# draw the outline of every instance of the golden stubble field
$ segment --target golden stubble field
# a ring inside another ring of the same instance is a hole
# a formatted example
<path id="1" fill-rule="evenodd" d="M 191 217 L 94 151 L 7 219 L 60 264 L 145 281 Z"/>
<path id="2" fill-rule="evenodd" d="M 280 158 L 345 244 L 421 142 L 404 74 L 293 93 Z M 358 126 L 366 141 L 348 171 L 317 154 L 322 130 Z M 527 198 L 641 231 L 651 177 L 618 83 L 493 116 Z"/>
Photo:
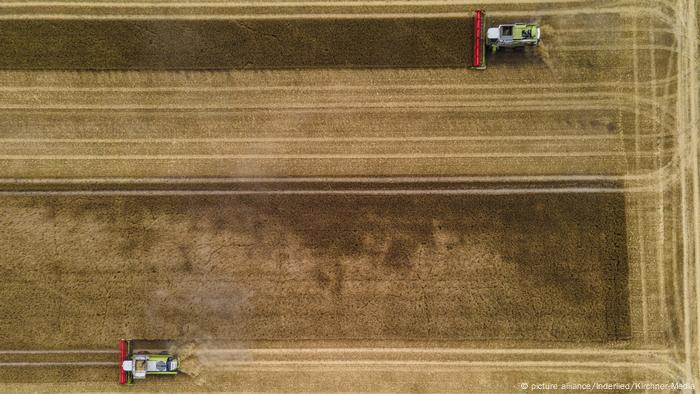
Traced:
<path id="1" fill-rule="evenodd" d="M 117 391 L 116 341 L 121 337 L 178 339 L 187 373 L 174 379 L 150 379 L 130 389 L 150 391 L 292 391 L 492 392 L 519 391 L 522 383 L 597 381 L 698 383 L 697 296 L 697 6 L 695 1 L 531 1 L 515 3 L 492 1 L 472 5 L 449 2 L 281 2 L 250 5 L 235 2 L 183 3 L 19 2 L 0 5 L 2 29 L 0 72 L 0 266 L 5 274 L 0 283 L 0 382 L 4 391 Z M 538 50 L 491 55 L 487 72 L 467 71 L 472 11 L 483 7 L 494 22 L 535 20 L 542 24 L 544 41 Z"/>

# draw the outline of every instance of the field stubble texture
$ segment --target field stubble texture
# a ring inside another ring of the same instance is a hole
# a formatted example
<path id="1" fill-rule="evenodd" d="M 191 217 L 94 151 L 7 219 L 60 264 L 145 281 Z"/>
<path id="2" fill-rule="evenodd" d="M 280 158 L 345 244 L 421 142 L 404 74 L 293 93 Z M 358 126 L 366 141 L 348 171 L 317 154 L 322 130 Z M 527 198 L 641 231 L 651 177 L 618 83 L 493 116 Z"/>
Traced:
<path id="1" fill-rule="evenodd" d="M 2 279 L 0 297 L 0 382 L 8 391 L 100 391 L 116 389 L 116 340 L 120 337 L 169 337 L 181 341 L 186 375 L 140 382 L 134 389 L 150 391 L 517 391 L 521 382 L 596 380 L 699 383 L 698 281 L 697 26 L 697 1 L 491 2 L 467 7 L 449 2 L 373 2 L 178 3 L 20 2 L 0 4 L 2 31 L 0 69 L 0 239 Z M 471 8 L 484 7 L 495 22 L 537 19 L 545 38 L 539 50 L 491 55 L 486 73 L 467 72 Z"/>

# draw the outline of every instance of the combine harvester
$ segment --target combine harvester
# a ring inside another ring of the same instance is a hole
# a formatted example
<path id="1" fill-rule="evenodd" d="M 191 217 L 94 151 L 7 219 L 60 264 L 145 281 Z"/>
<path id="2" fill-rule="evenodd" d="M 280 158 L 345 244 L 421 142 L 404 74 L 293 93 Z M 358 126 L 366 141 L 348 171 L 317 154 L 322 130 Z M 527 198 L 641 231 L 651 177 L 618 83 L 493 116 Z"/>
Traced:
<path id="1" fill-rule="evenodd" d="M 499 48 L 521 48 L 529 46 L 537 46 L 540 41 L 540 28 L 538 24 L 534 23 L 522 23 L 504 24 L 493 27 L 486 28 L 486 16 L 484 10 L 476 10 L 474 17 L 474 26 L 473 55 L 471 69 L 480 70 L 486 69 L 486 59 L 485 55 L 487 46 L 491 48 L 492 52 L 496 53 Z"/>
<path id="2" fill-rule="evenodd" d="M 171 341 L 161 341 L 129 340 L 121 339 L 119 345 L 119 364 L 120 368 L 119 381 L 120 384 L 133 384 L 135 379 L 144 379 L 149 375 L 176 375 L 180 366 L 180 358 L 169 350 L 173 348 Z"/>

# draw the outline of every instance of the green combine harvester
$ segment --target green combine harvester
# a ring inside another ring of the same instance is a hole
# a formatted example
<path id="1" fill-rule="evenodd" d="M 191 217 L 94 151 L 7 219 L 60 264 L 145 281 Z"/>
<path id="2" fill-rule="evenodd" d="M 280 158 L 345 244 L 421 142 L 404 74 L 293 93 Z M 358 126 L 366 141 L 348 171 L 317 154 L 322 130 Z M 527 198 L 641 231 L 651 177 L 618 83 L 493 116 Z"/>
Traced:
<path id="1" fill-rule="evenodd" d="M 172 347 L 169 341 L 159 341 L 129 340 L 121 339 L 119 344 L 120 358 L 120 371 L 119 384 L 133 384 L 136 379 L 144 379 L 149 375 L 176 375 L 180 366 L 180 361 L 178 356 L 169 352 Z M 160 343 L 156 347 L 164 350 L 154 350 L 153 343 Z"/>
<path id="2" fill-rule="evenodd" d="M 531 46 L 537 46 L 540 42 L 541 33 L 539 25 L 535 23 L 523 23 L 503 24 L 486 29 L 486 16 L 484 10 L 476 10 L 474 18 L 474 28 L 473 55 L 471 69 L 483 70 L 486 69 L 486 61 L 485 57 L 486 47 L 490 47 L 492 52 L 496 53 L 499 48 L 521 48 Z"/>

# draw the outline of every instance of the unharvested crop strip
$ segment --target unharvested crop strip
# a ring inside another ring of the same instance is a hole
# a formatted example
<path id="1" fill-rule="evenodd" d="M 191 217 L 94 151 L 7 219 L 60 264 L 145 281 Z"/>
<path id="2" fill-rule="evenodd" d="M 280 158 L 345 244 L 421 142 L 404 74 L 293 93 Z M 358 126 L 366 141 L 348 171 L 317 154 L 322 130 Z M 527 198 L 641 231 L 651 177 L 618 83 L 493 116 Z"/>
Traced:
<path id="1" fill-rule="evenodd" d="M 237 1 L 213 2 L 204 0 L 178 1 L 171 2 L 162 0 L 146 1 L 103 2 L 99 1 L 10 1 L 0 4 L 0 7 L 75 7 L 84 7 L 91 8 L 95 7 L 120 8 L 159 8 L 163 7 L 186 8 L 199 7 L 208 8 L 255 8 L 322 7 L 362 7 L 409 6 L 464 5 L 464 0 L 358 0 L 354 1 L 340 0 L 318 1 L 273 1 L 263 0 L 258 2 L 246 1 Z M 523 4 L 531 4 L 548 3 L 552 4 L 563 3 L 585 3 L 585 0 L 519 0 Z M 479 3 L 488 4 L 509 4 L 509 0 L 483 0 Z"/>
<path id="2" fill-rule="evenodd" d="M 140 144 L 153 143 L 176 144 L 201 143 L 264 143 L 295 142 L 429 142 L 486 141 L 572 141 L 581 140 L 585 141 L 606 140 L 633 140 L 635 136 L 599 134 L 583 134 L 577 135 L 573 134 L 509 135 L 491 135 L 475 136 L 427 136 L 382 137 L 252 137 L 178 138 L 69 138 L 6 138 L 0 137 L 0 141 L 7 143 L 16 143 L 41 144 L 50 143 L 95 144 L 136 143 Z M 639 138 L 656 138 L 664 136 L 659 134 L 642 134 Z"/>

